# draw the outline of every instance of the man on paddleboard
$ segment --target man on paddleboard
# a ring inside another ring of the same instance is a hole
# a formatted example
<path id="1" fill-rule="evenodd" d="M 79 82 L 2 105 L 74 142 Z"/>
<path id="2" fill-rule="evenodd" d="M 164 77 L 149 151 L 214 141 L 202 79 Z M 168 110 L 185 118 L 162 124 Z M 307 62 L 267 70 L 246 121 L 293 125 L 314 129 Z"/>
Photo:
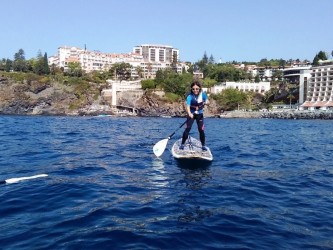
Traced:
<path id="1" fill-rule="evenodd" d="M 193 124 L 194 120 L 196 121 L 200 137 L 200 139 L 202 146 L 202 150 L 206 151 L 208 149 L 205 145 L 204 119 L 203 112 L 204 105 L 208 102 L 208 98 L 206 93 L 202 91 L 202 88 L 200 83 L 195 81 L 191 85 L 191 93 L 187 96 L 186 101 L 186 110 L 188 117 L 186 124 L 186 127 L 183 133 L 181 147 L 180 145 L 179 149 L 184 149 L 184 145 L 189 135 L 189 133 Z"/>

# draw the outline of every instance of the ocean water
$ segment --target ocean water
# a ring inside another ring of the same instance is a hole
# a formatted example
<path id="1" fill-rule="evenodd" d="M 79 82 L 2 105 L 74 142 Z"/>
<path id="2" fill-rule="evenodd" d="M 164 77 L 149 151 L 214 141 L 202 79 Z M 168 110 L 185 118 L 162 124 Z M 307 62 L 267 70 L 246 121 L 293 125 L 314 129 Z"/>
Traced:
<path id="1" fill-rule="evenodd" d="M 226 119 L 206 119 L 207 144 L 214 155 L 214 161 L 210 164 L 192 166 L 187 163 L 180 163 L 173 159 L 170 150 L 173 142 L 180 137 L 183 129 L 177 131 L 161 158 L 156 158 L 151 150 L 154 144 L 174 132 L 184 120 L 180 118 L 52 117 L 0 116 L 0 180 L 44 174 L 49 177 L 21 181 L 13 184 L 0 184 L 0 249 L 333 249 L 333 144 L 332 121 L 312 120 Z M 199 137 L 195 124 L 190 135 Z"/>

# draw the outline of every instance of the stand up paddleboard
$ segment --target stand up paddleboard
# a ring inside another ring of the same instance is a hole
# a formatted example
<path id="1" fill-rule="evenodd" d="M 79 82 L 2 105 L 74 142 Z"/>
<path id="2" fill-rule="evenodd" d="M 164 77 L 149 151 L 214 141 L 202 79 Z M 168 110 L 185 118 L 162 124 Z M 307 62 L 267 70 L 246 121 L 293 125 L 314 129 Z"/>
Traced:
<path id="1" fill-rule="evenodd" d="M 202 146 L 200 141 L 194 138 L 190 137 L 189 137 L 187 141 L 186 140 L 184 149 L 179 149 L 182 139 L 177 140 L 173 145 L 171 151 L 173 157 L 179 160 L 185 159 L 190 160 L 196 160 L 211 161 L 213 160 L 213 156 L 209 148 L 208 147 L 206 151 L 202 150 Z"/>

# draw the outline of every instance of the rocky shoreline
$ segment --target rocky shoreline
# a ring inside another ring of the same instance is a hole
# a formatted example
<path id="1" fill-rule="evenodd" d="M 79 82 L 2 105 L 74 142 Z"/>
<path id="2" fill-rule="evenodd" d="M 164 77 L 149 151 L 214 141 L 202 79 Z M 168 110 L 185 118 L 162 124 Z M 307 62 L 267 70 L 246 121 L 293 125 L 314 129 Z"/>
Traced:
<path id="1" fill-rule="evenodd" d="M 293 110 L 289 110 L 287 111 L 283 111 L 253 112 L 242 112 L 238 111 L 226 112 L 216 117 L 220 118 L 253 118 L 274 119 L 313 119 L 332 120 L 333 118 L 333 111 L 307 111 Z"/>
<path id="2" fill-rule="evenodd" d="M 171 102 L 166 99 L 163 91 L 141 91 L 140 93 L 131 91 L 124 92 L 117 97 L 117 105 L 125 107 L 135 107 L 132 112 L 114 107 L 110 105 L 111 101 L 110 97 L 103 96 L 99 87 L 95 83 L 90 83 L 91 88 L 87 91 L 78 91 L 78 86 L 73 86 L 61 84 L 57 82 L 49 82 L 45 83 L 38 81 L 28 81 L 18 82 L 6 77 L 0 77 L 0 115 L 49 115 L 72 116 L 131 116 L 154 117 L 185 117 L 186 114 L 183 101 Z M 205 108 L 205 117 L 224 118 L 243 118 L 248 119 L 252 118 L 281 119 L 322 119 L 329 120 L 333 119 L 333 111 L 303 111 L 295 110 L 261 112 L 227 111 L 220 114 L 218 104 L 212 99 L 209 104 Z"/>
<path id="3" fill-rule="evenodd" d="M 313 119 L 332 120 L 333 118 L 333 112 L 331 111 L 302 111 L 297 110 L 293 111 L 284 111 L 266 112 L 262 113 L 261 118 L 280 119 Z"/>

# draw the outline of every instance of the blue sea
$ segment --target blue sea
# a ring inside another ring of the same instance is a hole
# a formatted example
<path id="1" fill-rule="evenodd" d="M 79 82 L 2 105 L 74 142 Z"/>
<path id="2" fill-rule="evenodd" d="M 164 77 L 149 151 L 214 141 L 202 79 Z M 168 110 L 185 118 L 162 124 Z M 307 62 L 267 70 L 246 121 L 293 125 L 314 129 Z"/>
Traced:
<path id="1" fill-rule="evenodd" d="M 333 249 L 333 144 L 332 121 L 320 120 L 223 119 L 205 118 L 207 144 L 215 157 L 211 164 L 197 164 L 177 162 L 170 153 L 171 146 L 182 135 L 183 127 L 169 140 L 168 146 L 161 158 L 155 158 L 152 148 L 158 141 L 166 138 L 183 123 L 184 118 L 67 117 L 32 116 L 0 116 L 0 180 L 44 174 L 49 176 L 0 185 L 0 249 Z M 198 134 L 195 123 L 190 135 L 197 138 Z"/>

